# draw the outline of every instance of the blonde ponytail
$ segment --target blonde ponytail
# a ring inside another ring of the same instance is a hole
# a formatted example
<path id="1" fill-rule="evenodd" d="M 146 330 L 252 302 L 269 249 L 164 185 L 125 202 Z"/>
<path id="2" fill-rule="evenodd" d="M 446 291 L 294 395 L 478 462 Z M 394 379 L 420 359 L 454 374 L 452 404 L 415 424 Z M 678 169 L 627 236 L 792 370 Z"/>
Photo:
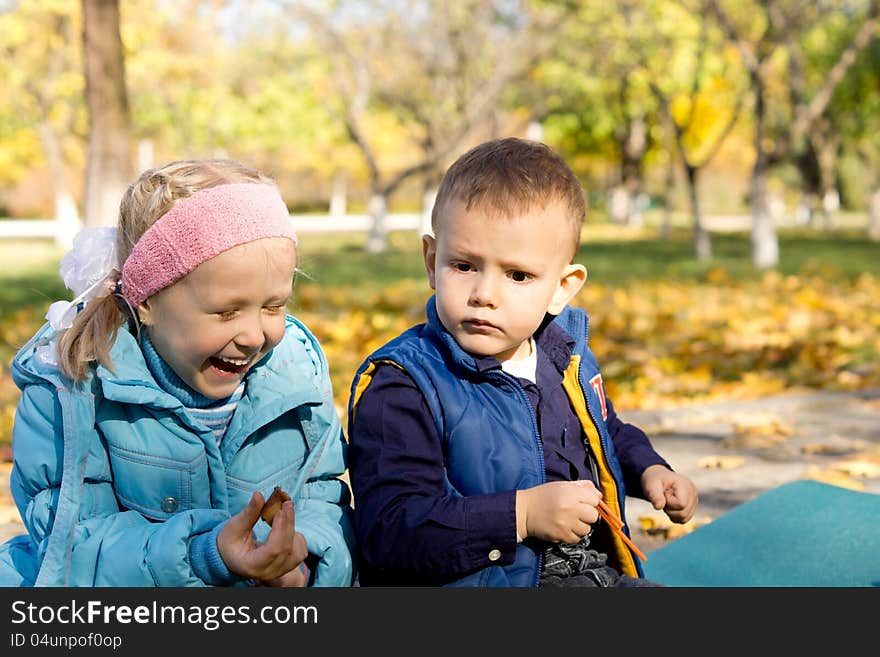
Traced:
<path id="1" fill-rule="evenodd" d="M 58 353 L 59 365 L 65 374 L 76 381 L 85 379 L 92 364 L 98 362 L 112 370 L 112 362 L 109 355 L 110 349 L 115 341 L 117 333 L 125 318 L 113 294 L 109 294 L 95 299 L 88 303 L 82 311 L 78 313 L 69 329 L 62 332 L 58 344 Z"/>

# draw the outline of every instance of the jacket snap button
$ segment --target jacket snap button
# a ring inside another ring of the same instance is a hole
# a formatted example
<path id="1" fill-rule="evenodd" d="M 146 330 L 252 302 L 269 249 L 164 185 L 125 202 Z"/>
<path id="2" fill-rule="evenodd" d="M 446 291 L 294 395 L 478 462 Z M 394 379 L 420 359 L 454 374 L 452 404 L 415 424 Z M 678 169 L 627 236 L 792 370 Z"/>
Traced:
<path id="1" fill-rule="evenodd" d="M 489 552 L 488 557 L 490 561 L 497 561 L 501 556 L 501 551 L 498 549 L 493 549 Z"/>
<path id="2" fill-rule="evenodd" d="M 167 513 L 171 513 L 177 510 L 179 504 L 177 499 L 170 496 L 165 498 L 161 502 L 161 509 Z"/>

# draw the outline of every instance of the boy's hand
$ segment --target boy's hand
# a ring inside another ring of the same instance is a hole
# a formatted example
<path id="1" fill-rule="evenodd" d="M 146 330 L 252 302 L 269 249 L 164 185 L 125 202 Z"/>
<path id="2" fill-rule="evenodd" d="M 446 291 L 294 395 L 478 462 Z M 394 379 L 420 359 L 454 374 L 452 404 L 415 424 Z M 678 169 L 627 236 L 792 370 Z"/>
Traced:
<path id="1" fill-rule="evenodd" d="M 656 464 L 648 467 L 642 474 L 641 483 L 645 497 L 656 509 L 664 511 L 671 520 L 677 523 L 685 523 L 693 517 L 698 503 L 698 495 L 696 487 L 690 479 L 678 473 L 672 471 L 662 465 Z"/>
<path id="2" fill-rule="evenodd" d="M 284 502 L 280 511 L 276 513 L 272 523 L 272 528 L 265 543 L 258 543 L 253 535 L 252 529 L 259 520 L 264 498 L 259 492 L 254 492 L 247 506 L 240 512 L 228 520 L 218 534 L 217 545 L 221 557 L 231 572 L 263 582 L 268 582 L 287 576 L 308 556 L 304 536 L 295 530 L 293 502 L 289 501 Z M 292 574 L 289 578 L 298 579 L 298 575 Z"/>
<path id="3" fill-rule="evenodd" d="M 591 527 L 598 519 L 597 504 L 602 495 L 590 481 L 556 481 L 547 483 L 528 489 L 516 491 L 516 503 L 517 533 L 523 538 L 530 536 L 552 542 L 574 543 L 589 533 Z"/>

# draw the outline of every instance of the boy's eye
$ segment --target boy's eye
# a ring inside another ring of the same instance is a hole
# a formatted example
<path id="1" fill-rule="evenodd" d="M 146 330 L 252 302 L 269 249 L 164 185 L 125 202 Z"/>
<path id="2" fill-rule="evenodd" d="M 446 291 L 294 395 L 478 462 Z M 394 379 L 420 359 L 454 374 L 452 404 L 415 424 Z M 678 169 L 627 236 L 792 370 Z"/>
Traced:
<path id="1" fill-rule="evenodd" d="M 532 277 L 528 273 L 521 271 L 515 271 L 510 274 L 512 279 L 516 282 L 524 282 L 530 279 Z"/>
<path id="2" fill-rule="evenodd" d="M 223 320 L 228 320 L 233 318 L 237 315 L 235 310 L 228 310 L 226 311 L 221 311 L 216 314 Z"/>
<path id="3" fill-rule="evenodd" d="M 270 306 L 266 306 L 265 309 L 266 310 L 271 313 L 278 313 L 284 311 L 286 307 L 285 305 L 272 305 Z"/>
<path id="4" fill-rule="evenodd" d="M 455 263 L 454 262 L 453 267 L 459 271 L 464 272 L 470 271 L 471 269 L 470 265 L 468 263 L 458 262 L 460 263 Z"/>

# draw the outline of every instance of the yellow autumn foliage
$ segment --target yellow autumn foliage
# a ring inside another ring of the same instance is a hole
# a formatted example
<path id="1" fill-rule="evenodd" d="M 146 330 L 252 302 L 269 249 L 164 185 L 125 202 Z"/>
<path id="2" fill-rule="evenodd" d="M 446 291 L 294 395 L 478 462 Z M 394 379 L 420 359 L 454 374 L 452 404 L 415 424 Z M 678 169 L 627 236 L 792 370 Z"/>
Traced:
<path id="1" fill-rule="evenodd" d="M 783 276 L 771 272 L 755 283 L 739 283 L 715 272 L 700 284 L 687 285 L 655 281 L 633 282 L 624 287 L 610 288 L 590 282 L 574 301 L 590 313 L 590 343 L 602 367 L 608 392 L 618 408 L 658 409 L 693 402 L 754 398 L 798 388 L 857 389 L 880 385 L 880 313 L 875 300 L 880 297 L 880 280 L 867 274 L 852 283 L 832 282 L 819 275 Z M 313 287 L 297 300 L 295 312 L 319 335 L 330 360 L 338 402 L 345 408 L 351 377 L 364 355 L 423 318 L 423 307 L 429 293 L 426 285 L 408 281 L 364 298 L 356 289 L 330 291 L 328 296 Z"/>
<path id="2" fill-rule="evenodd" d="M 880 386 L 880 279 L 867 273 L 848 283 L 816 272 L 788 277 L 771 271 L 756 282 L 738 282 L 719 270 L 711 270 L 702 282 L 636 281 L 614 288 L 590 281 L 573 301 L 590 314 L 590 344 L 600 363 L 608 392 L 618 409 L 660 409 L 691 403 L 755 398 L 797 389 L 854 390 Z M 291 309 L 320 339 L 330 364 L 336 402 L 344 417 L 352 376 L 365 355 L 424 318 L 424 304 L 431 292 L 423 280 L 405 279 L 368 294 L 356 286 L 327 287 L 313 281 L 298 280 Z M 4 314 L 0 320 L 0 344 L 9 356 L 38 328 L 43 316 L 30 308 Z M 18 393 L 10 378 L 8 358 L 0 364 L 0 443 L 8 442 Z"/>

